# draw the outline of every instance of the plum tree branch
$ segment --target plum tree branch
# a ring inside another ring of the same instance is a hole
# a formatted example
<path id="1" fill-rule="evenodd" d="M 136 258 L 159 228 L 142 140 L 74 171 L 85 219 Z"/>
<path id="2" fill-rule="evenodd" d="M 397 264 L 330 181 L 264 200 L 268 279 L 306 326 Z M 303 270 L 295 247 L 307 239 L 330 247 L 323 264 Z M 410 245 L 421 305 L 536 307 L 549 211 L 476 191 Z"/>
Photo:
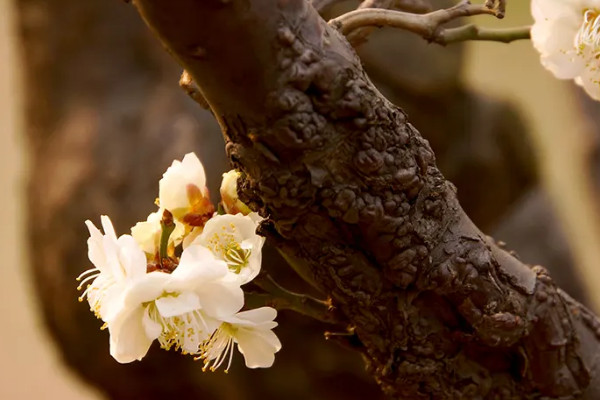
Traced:
<path id="1" fill-rule="evenodd" d="M 390 397 L 415 399 L 498 398 L 598 399 L 600 395 L 598 364 L 600 328 L 597 318 L 557 288 L 543 267 L 527 266 L 497 246 L 476 228 L 458 204 L 455 188 L 439 173 L 431 147 L 408 121 L 404 112 L 387 101 L 369 81 L 352 47 L 341 34 L 323 21 L 306 0 L 232 0 L 225 2 L 214 0 L 134 0 L 135 4 L 146 23 L 197 83 L 221 127 L 226 140 L 226 150 L 235 168 L 244 173 L 239 186 L 240 199 L 267 218 L 259 230 L 289 258 L 301 261 L 304 275 L 330 297 L 333 305 L 348 321 L 355 338 L 353 346 L 363 353 L 371 374 Z M 446 14 L 438 14 L 440 23 L 451 18 Z"/>
<path id="2" fill-rule="evenodd" d="M 523 27 L 504 29 L 483 28 L 472 24 L 457 28 L 443 28 L 444 24 L 461 17 L 485 14 L 502 18 L 505 10 L 500 5 L 498 9 L 492 8 L 493 3 L 484 5 L 474 5 L 467 1 L 464 1 L 448 9 L 438 10 L 424 14 L 416 14 L 408 12 L 379 8 L 362 8 L 349 12 L 329 21 L 331 25 L 337 28 L 342 34 L 346 35 L 351 43 L 361 43 L 370 31 L 364 28 L 369 27 L 380 27 L 387 26 L 401 29 L 412 32 L 421 36 L 428 41 L 444 45 L 460 41 L 471 40 L 482 40 L 506 42 L 529 38 L 529 27 Z M 387 6 L 392 4 L 383 4 Z"/>
<path id="3" fill-rule="evenodd" d="M 444 45 L 468 40 L 487 41 L 491 41 L 509 43 L 518 40 L 529 39 L 531 26 L 527 26 L 497 29 L 480 27 L 474 24 L 470 24 L 460 27 L 441 30 L 437 37 L 432 41 Z"/>

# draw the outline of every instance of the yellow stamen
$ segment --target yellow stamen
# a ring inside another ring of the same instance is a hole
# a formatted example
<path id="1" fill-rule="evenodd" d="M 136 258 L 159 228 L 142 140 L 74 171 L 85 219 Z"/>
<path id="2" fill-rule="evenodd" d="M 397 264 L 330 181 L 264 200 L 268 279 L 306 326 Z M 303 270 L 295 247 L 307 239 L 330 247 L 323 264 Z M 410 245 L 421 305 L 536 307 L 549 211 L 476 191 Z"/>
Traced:
<path id="1" fill-rule="evenodd" d="M 583 16 L 583 22 L 575 38 L 575 46 L 581 54 L 586 48 L 590 48 L 594 56 L 600 55 L 600 12 L 595 9 L 585 9 Z"/>

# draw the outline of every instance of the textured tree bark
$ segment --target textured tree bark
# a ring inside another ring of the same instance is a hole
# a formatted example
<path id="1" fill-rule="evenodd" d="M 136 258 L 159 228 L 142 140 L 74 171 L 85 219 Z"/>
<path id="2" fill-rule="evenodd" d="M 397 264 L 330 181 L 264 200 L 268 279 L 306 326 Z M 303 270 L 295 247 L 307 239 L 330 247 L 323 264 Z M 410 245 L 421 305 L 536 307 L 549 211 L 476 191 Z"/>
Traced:
<path id="1" fill-rule="evenodd" d="M 437 168 L 432 150 L 400 110 L 384 99 L 367 78 L 353 50 L 337 32 L 327 26 L 307 2 L 301 0 L 197 1 L 135 0 L 135 4 L 148 25 L 199 84 L 225 134 L 227 151 L 233 164 L 245 173 L 241 189 L 242 198 L 269 218 L 261 229 L 278 247 L 300 263 L 348 319 L 356 338 L 351 342 L 365 355 L 370 371 L 387 395 L 398 398 L 423 399 L 488 398 L 492 399 L 575 398 L 597 399 L 600 395 L 597 366 L 600 325 L 596 317 L 557 288 L 543 268 L 526 266 L 497 246 L 473 225 L 457 202 L 453 185 L 446 181 Z"/>

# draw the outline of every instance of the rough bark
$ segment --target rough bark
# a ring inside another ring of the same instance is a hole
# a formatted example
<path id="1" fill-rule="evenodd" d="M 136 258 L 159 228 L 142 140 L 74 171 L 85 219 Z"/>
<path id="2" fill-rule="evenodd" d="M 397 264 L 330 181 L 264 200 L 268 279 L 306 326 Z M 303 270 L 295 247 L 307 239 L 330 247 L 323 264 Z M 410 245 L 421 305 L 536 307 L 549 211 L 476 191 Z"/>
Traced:
<path id="1" fill-rule="evenodd" d="M 270 218 L 261 229 L 283 251 L 301 263 L 320 288 L 330 294 L 336 306 L 346 315 L 356 338 L 351 342 L 365 355 L 370 371 L 387 395 L 398 398 L 427 399 L 489 398 L 493 399 L 574 398 L 598 399 L 600 387 L 597 383 L 598 319 L 556 287 L 543 268 L 526 266 L 492 242 L 474 226 L 458 204 L 454 188 L 440 173 L 429 145 L 408 122 L 405 114 L 385 100 L 369 81 L 352 49 L 340 35 L 329 27 L 304 0 L 198 1 L 135 0 L 135 4 L 147 23 L 200 86 L 225 134 L 227 152 L 233 164 L 245 173 L 240 194 L 254 208 Z"/>

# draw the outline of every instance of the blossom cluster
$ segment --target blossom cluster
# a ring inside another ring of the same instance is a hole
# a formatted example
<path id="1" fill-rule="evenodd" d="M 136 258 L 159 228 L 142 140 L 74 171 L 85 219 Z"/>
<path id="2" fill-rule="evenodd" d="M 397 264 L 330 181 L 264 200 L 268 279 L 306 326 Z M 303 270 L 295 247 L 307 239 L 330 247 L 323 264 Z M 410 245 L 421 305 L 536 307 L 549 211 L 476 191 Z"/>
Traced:
<path id="1" fill-rule="evenodd" d="M 594 99 L 600 100 L 600 0 L 532 0 L 531 7 L 534 23 L 531 30 L 531 36 L 534 46 L 540 52 L 542 65 L 549 70 L 559 79 L 572 79 L 579 85 Z"/>
<path id="2" fill-rule="evenodd" d="M 281 344 L 272 330 L 275 326 L 276 309 L 268 307 L 241 311 L 244 306 L 244 294 L 241 286 L 258 276 L 261 265 L 261 251 L 264 239 L 255 233 L 260 217 L 237 199 L 236 181 L 238 176 L 235 171 L 225 174 L 221 189 L 224 214 L 215 213 L 209 195 L 203 166 L 192 152 L 179 161 L 174 161 L 164 174 L 159 184 L 158 210 L 133 227 L 130 235 L 117 236 L 108 216 L 101 216 L 102 232 L 90 221 L 85 221 L 90 233 L 88 241 L 88 256 L 94 267 L 79 275 L 80 289 L 85 289 L 79 300 L 86 299 L 95 315 L 103 321 L 110 334 L 110 353 L 118 362 L 126 363 L 143 358 L 155 339 L 163 349 L 174 349 L 203 360 L 205 369 L 215 370 L 226 361 L 229 369 L 236 344 L 248 368 L 270 367 Z"/>

